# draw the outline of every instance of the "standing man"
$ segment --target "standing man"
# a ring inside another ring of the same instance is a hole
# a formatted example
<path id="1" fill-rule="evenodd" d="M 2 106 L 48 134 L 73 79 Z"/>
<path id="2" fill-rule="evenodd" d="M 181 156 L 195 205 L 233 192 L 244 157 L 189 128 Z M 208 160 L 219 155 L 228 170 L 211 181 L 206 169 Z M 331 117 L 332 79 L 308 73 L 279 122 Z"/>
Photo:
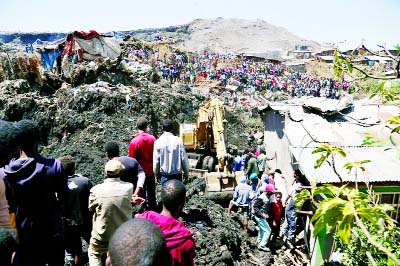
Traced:
<path id="1" fill-rule="evenodd" d="M 297 212 L 298 210 L 295 205 L 295 200 L 296 194 L 300 191 L 303 186 L 309 186 L 310 184 L 306 177 L 302 173 L 299 169 L 296 169 L 293 174 L 294 180 L 292 185 L 285 200 L 285 204 L 286 206 L 285 210 L 286 224 L 284 228 L 283 234 L 286 238 L 285 243 L 290 249 L 294 248 L 296 235 L 296 230 Z"/>
<path id="2" fill-rule="evenodd" d="M 236 153 L 236 158 L 235 156 L 234 163 L 233 172 L 241 171 L 243 168 L 243 160 L 238 150 Z"/>
<path id="3" fill-rule="evenodd" d="M 110 160 L 105 165 L 105 172 L 106 178 L 103 183 L 96 185 L 90 190 L 89 203 L 89 209 L 93 214 L 93 226 L 88 251 L 90 266 L 102 266 L 102 256 L 107 254 L 109 241 L 117 228 L 131 217 L 132 210 L 131 199 L 133 191 L 133 184 L 126 182 L 120 180 L 120 173 L 124 166 L 117 160 Z"/>
<path id="4" fill-rule="evenodd" d="M 257 222 L 259 229 L 258 236 L 257 240 L 258 248 L 263 251 L 269 251 L 269 248 L 267 246 L 271 233 L 271 229 L 269 225 L 267 220 L 269 217 L 269 212 L 271 200 L 271 195 L 276 192 L 276 191 L 273 185 L 268 184 L 265 188 L 265 192 L 258 197 L 255 201 L 253 208 L 254 208 L 255 218 Z"/>
<path id="5" fill-rule="evenodd" d="M 4 176 L 4 180 L 9 186 L 13 195 L 9 198 L 10 204 L 16 209 L 16 224 L 18 236 L 18 243 L 16 249 L 15 265 L 64 265 L 64 228 L 62 219 L 63 215 L 63 206 L 68 191 L 67 178 L 60 161 L 56 159 L 46 158 L 40 155 L 38 151 L 39 130 L 36 123 L 30 120 L 21 120 L 15 124 L 15 129 L 18 133 L 19 153 L 19 158 L 11 160 L 5 168 L 0 170 L 0 176 Z"/>
<path id="6" fill-rule="evenodd" d="M 250 178 L 251 174 L 256 174 L 257 178 L 259 173 L 257 162 L 257 158 L 254 155 L 253 153 L 249 152 L 248 155 L 246 173 L 249 178 Z"/>
<path id="7" fill-rule="evenodd" d="M 260 155 L 257 158 L 257 163 L 259 172 L 258 176 L 260 179 L 263 173 L 268 171 L 269 169 L 268 165 L 267 164 L 267 160 L 271 160 L 275 158 L 273 158 L 271 159 L 267 157 L 265 149 L 261 149 L 260 151 Z"/>
<path id="8" fill-rule="evenodd" d="M 18 155 L 19 151 L 17 145 L 17 133 L 14 124 L 10 122 L 6 121 L 0 120 L 0 168 L 8 164 L 11 159 Z M 15 224 L 11 223 L 15 221 L 15 210 L 12 215 L 13 219 L 10 219 L 10 207 L 6 197 L 10 192 L 6 187 L 6 183 L 4 182 L 3 177 L 0 172 L 0 228 L 11 229 Z"/>
<path id="9" fill-rule="evenodd" d="M 184 177 L 188 177 L 189 171 L 189 164 L 185 148 L 180 138 L 172 134 L 172 129 L 173 125 L 171 119 L 163 119 L 162 125 L 164 132 L 154 143 L 154 165 L 153 169 L 156 176 L 161 178 L 161 184 L 163 184 L 167 181 L 173 179 L 177 179 L 182 181 L 182 171 L 184 176 Z"/>
<path id="10" fill-rule="evenodd" d="M 121 180 L 122 181 L 132 183 L 134 192 L 132 198 L 138 200 L 139 203 L 143 203 L 146 193 L 144 189 L 145 178 L 145 174 L 141 166 L 136 159 L 126 156 L 119 156 L 119 147 L 118 143 L 114 142 L 108 142 L 105 146 L 105 150 L 107 154 L 109 160 L 117 160 L 124 166 L 119 175 Z"/>
<path id="11" fill-rule="evenodd" d="M 153 170 L 153 153 L 154 147 L 155 137 L 147 132 L 147 125 L 148 123 L 145 117 L 139 117 L 136 122 L 136 126 L 139 131 L 133 138 L 130 143 L 129 147 L 128 156 L 136 159 L 139 163 L 143 170 L 145 174 L 144 190 L 146 191 L 145 200 L 146 198 L 146 205 L 148 209 L 152 210 L 156 210 L 156 193 L 155 178 Z"/>
<path id="12" fill-rule="evenodd" d="M 88 244 L 90 240 L 90 235 L 92 227 L 91 218 L 88 207 L 90 189 L 92 188 L 92 183 L 85 177 L 79 174 L 75 174 L 76 165 L 75 160 L 72 156 L 68 155 L 59 158 L 63 166 L 68 177 L 68 185 L 69 191 L 67 197 L 65 209 L 66 226 L 65 230 L 66 252 L 67 257 L 71 264 L 72 265 L 80 265 L 80 261 L 82 253 L 82 247 L 81 236 Z"/>
<path id="13" fill-rule="evenodd" d="M 157 225 L 165 235 L 167 249 L 171 256 L 172 261 L 171 266 L 194 266 L 195 248 L 195 244 L 192 233 L 185 227 L 183 223 L 178 220 L 180 212 L 181 212 L 184 206 L 186 197 L 186 186 L 180 181 L 175 179 L 175 180 L 166 181 L 161 190 L 161 199 L 163 206 L 162 212 L 160 214 L 152 211 L 147 211 L 137 216 L 137 218 L 143 218 L 151 221 Z"/>

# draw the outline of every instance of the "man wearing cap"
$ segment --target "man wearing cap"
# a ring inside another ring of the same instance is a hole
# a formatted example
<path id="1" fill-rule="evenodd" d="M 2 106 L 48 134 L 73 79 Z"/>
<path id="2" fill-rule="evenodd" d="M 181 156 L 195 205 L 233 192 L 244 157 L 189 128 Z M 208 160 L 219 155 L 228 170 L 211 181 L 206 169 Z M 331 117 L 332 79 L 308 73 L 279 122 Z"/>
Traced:
<path id="1" fill-rule="evenodd" d="M 269 184 L 265 186 L 265 192 L 258 197 L 255 201 L 253 208 L 254 208 L 255 218 L 257 222 L 259 229 L 258 236 L 257 240 L 258 248 L 263 251 L 269 251 L 269 248 L 267 246 L 271 233 L 271 229 L 269 225 L 267 220 L 269 217 L 268 213 L 269 213 L 270 204 L 271 200 L 270 198 L 276 191 L 273 185 Z"/>
<path id="2" fill-rule="evenodd" d="M 153 169 L 155 174 L 157 178 L 161 178 L 161 184 L 163 184 L 167 181 L 173 179 L 177 179 L 182 181 L 182 172 L 185 177 L 187 177 L 189 172 L 189 164 L 185 148 L 181 139 L 171 133 L 173 127 L 171 119 L 164 119 L 162 123 L 163 128 L 164 132 L 154 143 L 153 161 L 154 162 Z"/>
<path id="3" fill-rule="evenodd" d="M 241 210 L 244 217 L 244 221 L 243 224 L 245 232 L 247 232 L 248 221 L 249 215 L 249 207 L 250 201 L 252 197 L 252 190 L 251 186 L 247 184 L 247 179 L 245 176 L 241 176 L 239 182 L 239 183 L 235 188 L 233 198 L 230 202 L 228 209 L 228 215 L 230 215 L 232 210 L 233 206 L 235 206 L 240 210 Z"/>
<path id="4" fill-rule="evenodd" d="M 88 251 L 89 259 L 89 264 L 92 266 L 101 266 L 102 264 L 101 257 L 108 252 L 108 243 L 117 228 L 131 217 L 132 210 L 131 199 L 133 192 L 133 185 L 128 182 L 120 181 L 120 172 L 125 167 L 117 160 L 109 160 L 105 165 L 105 172 L 106 178 L 103 183 L 95 186 L 90 190 L 89 203 L 89 209 L 93 214 L 93 227 Z"/>

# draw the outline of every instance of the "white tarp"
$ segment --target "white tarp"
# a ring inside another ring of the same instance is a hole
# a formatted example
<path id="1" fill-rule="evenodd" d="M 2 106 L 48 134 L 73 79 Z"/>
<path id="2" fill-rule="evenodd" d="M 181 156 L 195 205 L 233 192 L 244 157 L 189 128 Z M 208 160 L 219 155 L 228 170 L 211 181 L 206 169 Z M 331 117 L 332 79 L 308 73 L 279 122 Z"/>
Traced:
<path id="1" fill-rule="evenodd" d="M 87 40 L 76 38 L 75 39 L 83 50 L 86 53 L 97 56 L 108 57 L 112 59 L 116 58 L 121 54 L 121 50 L 119 45 L 115 38 L 111 37 L 109 37 L 99 36 L 99 37 L 91 39 L 92 40 Z"/>

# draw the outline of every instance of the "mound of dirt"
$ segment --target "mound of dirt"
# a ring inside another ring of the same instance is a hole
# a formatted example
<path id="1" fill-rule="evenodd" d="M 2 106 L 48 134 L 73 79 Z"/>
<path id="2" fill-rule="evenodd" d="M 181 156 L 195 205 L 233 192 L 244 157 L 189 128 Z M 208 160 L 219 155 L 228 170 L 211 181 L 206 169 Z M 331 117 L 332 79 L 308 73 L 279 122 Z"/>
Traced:
<path id="1" fill-rule="evenodd" d="M 42 135 L 41 153 L 46 156 L 57 157 L 69 154 L 75 157 L 77 162 L 77 172 L 86 176 L 95 184 L 103 181 L 103 166 L 107 159 L 104 150 L 104 144 L 109 141 L 118 141 L 121 145 L 121 154 L 126 154 L 129 142 L 135 132 L 134 125 L 138 116 L 146 116 L 149 121 L 149 129 L 156 137 L 160 135 L 160 121 L 166 117 L 171 117 L 175 122 L 175 132 L 177 134 L 179 123 L 195 122 L 195 112 L 212 94 L 200 92 L 183 84 L 171 84 L 163 79 L 157 83 L 151 83 L 153 72 L 135 73 L 127 71 L 121 63 L 117 61 L 106 60 L 97 64 L 77 64 L 73 70 L 75 79 L 69 83 L 64 82 L 55 89 L 43 90 L 47 87 L 37 79 L 20 79 L 6 80 L 0 83 L 0 119 L 15 121 L 22 119 L 32 119 L 38 122 Z M 196 265 L 253 265 L 258 259 L 267 265 L 271 263 L 271 254 L 257 251 L 254 243 L 256 234 L 254 223 L 249 237 L 243 234 L 241 221 L 238 216 L 228 217 L 224 208 L 204 197 L 204 180 L 191 176 L 185 183 L 188 189 L 187 202 L 182 219 L 194 234 L 196 245 Z M 254 109 L 240 107 L 236 109 L 227 108 L 226 114 L 229 142 L 243 148 L 246 142 L 246 133 L 250 130 L 262 129 L 263 125 Z M 48 76 L 46 82 L 58 80 L 56 76 Z"/>

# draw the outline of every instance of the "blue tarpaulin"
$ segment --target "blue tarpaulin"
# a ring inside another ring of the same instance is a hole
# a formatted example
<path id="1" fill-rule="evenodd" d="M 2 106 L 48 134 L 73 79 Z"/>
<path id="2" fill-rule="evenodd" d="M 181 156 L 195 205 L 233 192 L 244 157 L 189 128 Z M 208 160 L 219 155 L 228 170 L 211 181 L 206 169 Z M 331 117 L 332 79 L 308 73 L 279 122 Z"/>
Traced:
<path id="1" fill-rule="evenodd" d="M 61 51 L 57 50 L 59 49 L 47 50 L 48 49 L 43 49 L 42 51 L 41 49 L 42 61 L 43 66 L 46 70 L 50 70 L 54 68 L 54 65 L 56 61 L 57 57 L 61 55 Z"/>

